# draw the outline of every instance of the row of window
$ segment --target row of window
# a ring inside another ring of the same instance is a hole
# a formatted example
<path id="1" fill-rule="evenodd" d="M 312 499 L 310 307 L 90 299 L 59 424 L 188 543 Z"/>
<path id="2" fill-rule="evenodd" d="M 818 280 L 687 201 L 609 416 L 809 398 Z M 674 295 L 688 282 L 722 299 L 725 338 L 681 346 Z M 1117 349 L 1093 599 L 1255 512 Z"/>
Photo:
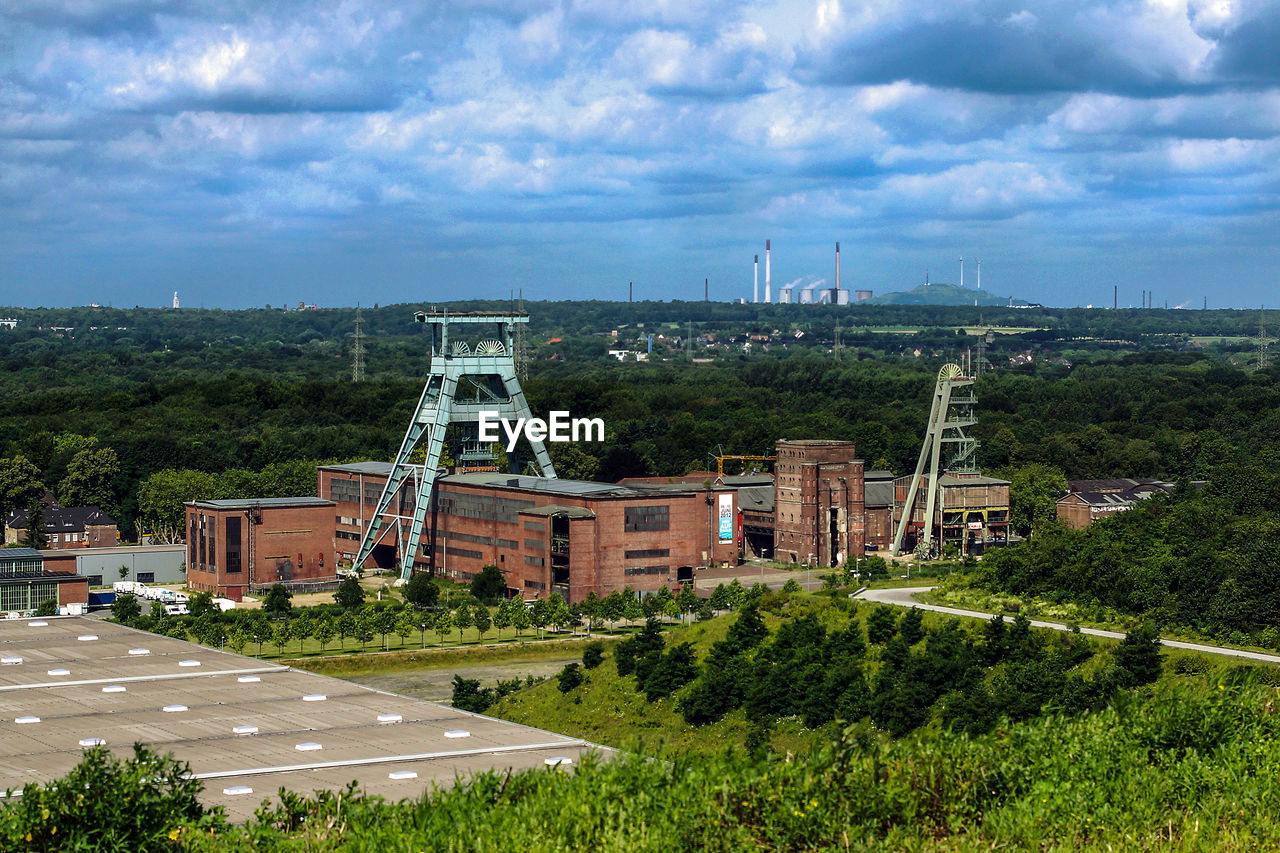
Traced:
<path id="1" fill-rule="evenodd" d="M 655 548 L 651 549 L 625 550 L 625 558 L 629 560 L 636 559 L 643 559 L 670 556 L 670 550 L 665 548 Z"/>
<path id="2" fill-rule="evenodd" d="M 495 545 L 513 550 L 519 547 L 517 541 L 491 537 L 460 533 L 449 533 L 441 536 L 449 540 L 467 542 L 476 544 L 491 545 Z"/>
<path id="3" fill-rule="evenodd" d="M 651 506 L 624 507 L 624 531 L 629 532 L 654 531 L 665 531 L 670 529 L 669 506 L 665 505 Z"/>
<path id="4" fill-rule="evenodd" d="M 439 501 L 439 511 L 443 514 L 460 517 L 514 524 L 518 522 L 518 512 L 523 509 L 535 506 L 535 502 L 507 497 L 499 497 L 484 495 L 462 494 L 442 495 Z"/>

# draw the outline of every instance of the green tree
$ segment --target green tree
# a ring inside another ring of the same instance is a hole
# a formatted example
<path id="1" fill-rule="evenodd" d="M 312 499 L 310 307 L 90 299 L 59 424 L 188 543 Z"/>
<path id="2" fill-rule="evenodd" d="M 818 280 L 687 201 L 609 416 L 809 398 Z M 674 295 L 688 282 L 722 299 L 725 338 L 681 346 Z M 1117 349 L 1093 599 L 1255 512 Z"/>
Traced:
<path id="1" fill-rule="evenodd" d="M 31 501 L 40 498 L 44 491 L 39 469 L 24 456 L 16 455 L 8 458 L 0 458 L 0 533 L 3 533 L 3 521 L 14 511 L 21 508 L 29 508 Z"/>
<path id="2" fill-rule="evenodd" d="M 1161 641 L 1155 629 L 1147 624 L 1127 634 L 1115 650 L 1116 664 L 1123 673 L 1122 681 L 1127 687 L 1152 683 L 1159 679 L 1161 672 L 1161 661 L 1159 652 Z"/>
<path id="3" fill-rule="evenodd" d="M 63 506 L 97 506 L 109 512 L 114 511 L 117 504 L 116 485 L 120 479 L 121 467 L 116 451 L 108 447 L 84 449 L 73 456 L 67 467 L 67 472 L 59 487 L 58 497 Z"/>
<path id="4" fill-rule="evenodd" d="M 565 666 L 557 676 L 558 687 L 561 693 L 569 693 L 584 682 L 584 678 L 580 666 L 576 661 L 565 665 Z"/>
<path id="5" fill-rule="evenodd" d="M 274 583 L 263 600 L 262 609 L 266 614 L 287 615 L 292 607 L 291 603 L 292 595 L 283 583 Z"/>
<path id="6" fill-rule="evenodd" d="M 422 609 L 435 607 L 439 599 L 440 591 L 439 587 L 427 572 L 414 572 L 404 586 L 403 591 L 405 600 L 414 606 Z"/>
<path id="7" fill-rule="evenodd" d="M 898 626 L 898 632 L 909 646 L 913 645 L 925 637 L 925 631 L 923 627 L 923 611 L 917 607 L 912 607 L 900 618 Z"/>
<path id="8" fill-rule="evenodd" d="M 278 622 L 272 630 L 270 640 L 273 646 L 277 647 L 277 653 L 283 656 L 284 650 L 291 638 L 292 633 L 289 620 L 285 619 Z"/>
<path id="9" fill-rule="evenodd" d="M 136 596 L 127 593 L 116 595 L 110 607 L 114 619 L 122 624 L 129 625 L 141 615 L 141 606 Z"/>
<path id="10" fill-rule="evenodd" d="M 486 607 L 478 605 L 474 608 L 473 615 L 473 621 L 479 635 L 480 641 L 483 642 L 484 634 L 492 627 L 493 621 L 489 611 Z"/>
<path id="11" fill-rule="evenodd" d="M 542 637 L 542 629 L 549 623 L 550 611 L 550 605 L 546 599 L 539 598 L 534 601 L 532 606 L 528 611 L 529 620 L 531 624 L 539 630 L 539 637 Z"/>
<path id="12" fill-rule="evenodd" d="M 397 611 L 389 607 L 375 608 L 369 606 L 363 612 L 363 616 L 372 630 L 381 637 L 383 650 L 389 649 L 389 636 L 394 633 L 398 616 Z"/>
<path id="13" fill-rule="evenodd" d="M 501 631 L 512 625 L 512 612 L 510 606 L 510 602 L 505 602 L 498 607 L 493 616 L 493 623 L 498 633 L 498 638 L 501 642 Z"/>
<path id="14" fill-rule="evenodd" d="M 604 656 L 604 642 L 598 640 L 589 643 L 584 647 L 582 661 L 583 667 L 587 669 L 593 669 L 599 666 L 603 662 Z"/>
<path id="15" fill-rule="evenodd" d="M 333 617 L 327 616 L 322 616 L 316 622 L 315 630 L 311 630 L 311 635 L 316 638 L 316 642 L 320 644 L 320 652 L 324 653 L 330 642 L 338 632 L 338 626 L 334 624 Z"/>
<path id="16" fill-rule="evenodd" d="M 454 613 L 453 619 L 455 627 L 459 630 L 459 644 L 462 644 L 464 631 L 474 624 L 471 608 L 464 604 L 458 607 Z"/>
<path id="17" fill-rule="evenodd" d="M 648 701 L 653 702 L 670 695 L 696 677 L 697 673 L 692 646 L 687 643 L 682 643 L 663 652 L 657 662 L 644 677 L 642 688 Z"/>
<path id="18" fill-rule="evenodd" d="M 372 620 L 367 612 L 359 612 L 353 614 L 353 638 L 360 642 L 362 652 L 367 649 L 367 643 L 374 638 L 375 630 Z"/>
<path id="19" fill-rule="evenodd" d="M 188 614 L 194 619 L 206 614 L 215 613 L 220 612 L 212 600 L 214 595 L 210 592 L 196 592 L 190 596 L 187 603 L 188 609 Z"/>
<path id="20" fill-rule="evenodd" d="M 628 588 L 624 588 L 622 593 L 623 599 L 623 616 L 631 624 L 645 616 L 640 602 L 635 593 Z"/>
<path id="21" fill-rule="evenodd" d="M 484 603 L 489 604 L 500 601 L 506 592 L 507 586 L 505 579 L 496 565 L 487 565 L 471 580 L 470 591 L 475 598 Z"/>
<path id="22" fill-rule="evenodd" d="M 437 633 L 440 638 L 440 644 L 443 645 L 445 636 L 452 631 L 454 625 L 452 613 L 447 612 L 442 612 L 437 615 L 433 621 L 433 630 Z"/>
<path id="23" fill-rule="evenodd" d="M 333 596 L 336 603 L 341 607 L 347 610 L 357 610 L 363 605 L 366 594 L 357 577 L 353 574 L 349 574 L 341 583 Z"/>
<path id="24" fill-rule="evenodd" d="M 622 592 L 616 589 L 608 594 L 602 601 L 600 615 L 609 625 L 609 631 L 613 632 L 614 624 L 626 614 L 626 602 Z"/>
<path id="25" fill-rule="evenodd" d="M 513 599 L 514 603 L 512 610 L 511 620 L 518 640 L 522 631 L 527 629 L 532 625 L 531 615 L 529 610 L 520 599 Z"/>
<path id="26" fill-rule="evenodd" d="M 249 641 L 249 636 L 242 628 L 236 627 L 230 633 L 228 637 L 228 647 L 237 654 L 243 654 L 244 651 Z"/>
<path id="27" fill-rule="evenodd" d="M 728 587 L 722 583 L 717 585 L 709 599 L 709 605 L 714 610 L 727 610 L 731 605 L 731 601 Z"/>
<path id="28" fill-rule="evenodd" d="M 316 625 L 312 617 L 308 611 L 304 610 L 291 620 L 291 638 L 297 640 L 299 644 L 298 653 L 302 653 L 305 640 L 313 636 Z"/>
<path id="29" fill-rule="evenodd" d="M 867 633 L 869 642 L 877 645 L 887 643 L 896 633 L 896 620 L 893 608 L 887 605 L 878 605 L 867 617 Z"/>
<path id="30" fill-rule="evenodd" d="M 1027 536 L 1037 532 L 1056 516 L 1056 502 L 1066 494 L 1067 486 L 1065 477 L 1060 469 L 1045 464 L 1033 463 L 1016 468 L 1009 478 L 1010 503 L 1009 520 L 1011 525 L 1019 535 Z"/>
<path id="31" fill-rule="evenodd" d="M 698 595 L 694 592 L 692 584 L 683 584 L 677 598 L 682 614 L 692 613 L 697 609 L 701 601 Z"/>
<path id="32" fill-rule="evenodd" d="M 139 517 L 145 529 L 176 539 L 182 535 L 185 521 L 185 502 L 212 499 L 216 493 L 216 477 L 208 472 L 191 470 L 166 468 L 149 475 L 140 483 L 137 494 L 137 506 Z"/>
<path id="33" fill-rule="evenodd" d="M 42 500 L 38 497 L 30 500 L 27 509 L 27 526 L 20 543 L 26 547 L 38 550 L 47 548 L 49 543 L 47 534 L 45 530 L 45 508 Z"/>
<path id="34" fill-rule="evenodd" d="M 348 608 L 340 614 L 335 624 L 336 629 L 340 640 L 340 648 L 345 647 L 345 641 L 348 637 L 355 638 L 357 631 L 356 618 L 357 612 Z"/>
<path id="35" fill-rule="evenodd" d="M 553 593 L 548 600 L 547 617 L 548 623 L 552 625 L 558 633 L 561 628 L 571 622 L 572 618 L 569 607 L 561 596 L 557 593 Z"/>
<path id="36" fill-rule="evenodd" d="M 795 578 L 789 578 L 783 586 L 782 588 L 782 592 L 790 594 L 798 593 L 802 591 L 801 585 L 797 582 Z"/>
<path id="37" fill-rule="evenodd" d="M 410 609 L 406 609 L 400 612 L 395 624 L 395 632 L 401 639 L 401 647 L 403 648 L 407 643 L 408 638 L 412 633 L 418 629 L 413 613 Z"/>

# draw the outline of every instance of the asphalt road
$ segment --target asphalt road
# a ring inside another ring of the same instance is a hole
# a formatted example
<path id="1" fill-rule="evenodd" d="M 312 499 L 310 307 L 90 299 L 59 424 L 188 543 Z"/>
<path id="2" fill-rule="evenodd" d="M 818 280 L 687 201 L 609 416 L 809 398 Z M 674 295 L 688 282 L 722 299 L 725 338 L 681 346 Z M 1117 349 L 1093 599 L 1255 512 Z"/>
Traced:
<path id="1" fill-rule="evenodd" d="M 907 587 L 909 588 L 866 589 L 855 596 L 860 600 L 910 607 L 957 616 L 989 620 L 993 614 L 924 603 L 914 600 L 915 595 L 929 591 L 936 587 Z M 1161 638 L 1163 647 L 1189 650 L 1212 654 L 1280 664 L 1280 656 L 1271 654 Z M 1080 632 L 1088 635 L 1122 640 L 1126 634 L 1121 632 L 1081 627 Z M 1072 631 L 1071 627 L 1062 623 L 1037 620 L 1030 620 L 1033 626 L 1062 631 Z M 1012 622 L 1014 617 L 1004 616 L 1006 622 Z"/>

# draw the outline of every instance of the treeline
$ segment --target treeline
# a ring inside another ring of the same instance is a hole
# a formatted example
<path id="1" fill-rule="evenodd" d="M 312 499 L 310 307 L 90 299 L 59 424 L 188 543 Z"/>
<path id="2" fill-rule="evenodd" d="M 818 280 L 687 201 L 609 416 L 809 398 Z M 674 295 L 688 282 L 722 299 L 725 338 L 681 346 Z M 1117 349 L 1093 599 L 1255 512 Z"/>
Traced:
<path id="1" fill-rule="evenodd" d="M 1149 628 L 1133 632 L 1105 659 L 1086 668 L 1098 651 L 1093 643 L 1081 635 L 1037 633 L 1023 615 L 1010 624 L 995 616 L 975 638 L 954 619 L 932 628 L 925 626 L 922 611 L 879 606 L 869 613 L 865 633 L 856 616 L 839 627 L 827 628 L 833 614 L 812 612 L 786 620 L 771 634 L 760 613 L 761 606 L 777 610 L 787 595 L 750 596 L 723 640 L 714 643 L 700 664 L 690 643 L 668 645 L 658 625 L 651 620 L 642 631 L 616 645 L 612 653 L 618 676 L 628 678 L 650 703 L 676 694 L 676 708 L 690 725 L 709 725 L 740 709 L 754 727 L 752 741 L 760 744 L 776 721 L 793 716 L 814 730 L 838 719 L 847 724 L 866 719 L 898 738 L 936 719 L 941 727 L 977 734 L 987 732 L 1002 718 L 1017 721 L 1055 710 L 1076 713 L 1105 706 L 1121 688 L 1149 684 L 1160 677 L 1159 639 Z M 566 671 L 571 688 L 580 683 Z"/>
<path id="2" fill-rule="evenodd" d="M 1184 486 L 1168 496 L 1156 496 L 1077 531 L 1049 525 L 1024 544 L 989 552 L 972 573 L 956 580 L 988 590 L 1075 604 L 1084 608 L 1109 607 L 1171 629 L 1187 629 L 1221 641 L 1258 644 L 1280 650 L 1280 526 L 1274 510 L 1280 503 L 1280 477 L 1270 465 L 1220 465 L 1204 490 Z"/>

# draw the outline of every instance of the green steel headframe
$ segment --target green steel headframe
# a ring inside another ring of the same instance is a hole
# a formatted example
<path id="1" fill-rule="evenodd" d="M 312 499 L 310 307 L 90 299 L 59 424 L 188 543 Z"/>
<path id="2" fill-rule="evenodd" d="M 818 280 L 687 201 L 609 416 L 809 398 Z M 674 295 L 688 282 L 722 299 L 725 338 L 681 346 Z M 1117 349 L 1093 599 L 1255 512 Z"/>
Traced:
<path id="1" fill-rule="evenodd" d="M 974 381 L 958 364 L 947 363 L 939 370 L 926 434 L 893 541 L 891 555 L 898 556 L 906 530 L 910 523 L 923 477 L 926 460 L 930 461 L 923 537 L 917 547 L 917 552 L 931 557 L 934 547 L 934 513 L 941 495 L 940 477 L 941 473 L 977 473 L 977 440 L 968 435 L 967 430 L 976 423 L 975 407 L 976 403 L 972 388 Z"/>
<path id="2" fill-rule="evenodd" d="M 415 320 L 431 326 L 431 359 L 426 384 L 361 544 L 354 565 L 362 566 L 377 545 L 394 532 L 399 555 L 401 579 L 409 579 L 423 534 L 449 425 L 460 425 L 450 439 L 450 449 L 455 464 L 493 463 L 492 446 L 480 440 L 478 427 L 480 412 L 495 412 L 497 417 L 513 420 L 532 416 L 516 373 L 513 327 L 529 321 L 528 314 L 475 312 L 415 312 Z M 451 325 L 497 325 L 497 338 L 470 343 L 462 340 L 449 341 Z M 553 479 L 557 475 L 543 441 L 529 441 L 539 474 Z M 514 453 L 507 457 L 510 471 L 521 473 L 520 458 Z"/>

